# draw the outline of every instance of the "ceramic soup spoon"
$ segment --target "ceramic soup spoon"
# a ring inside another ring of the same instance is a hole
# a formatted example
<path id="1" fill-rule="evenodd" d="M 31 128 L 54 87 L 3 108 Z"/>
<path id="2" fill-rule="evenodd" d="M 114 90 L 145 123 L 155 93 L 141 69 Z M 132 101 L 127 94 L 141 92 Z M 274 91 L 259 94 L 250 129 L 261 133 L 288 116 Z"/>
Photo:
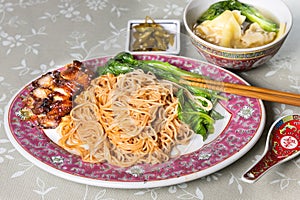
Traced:
<path id="1" fill-rule="evenodd" d="M 267 139 L 266 144 L 265 150 L 261 159 L 256 162 L 252 167 L 250 167 L 242 177 L 242 180 L 249 183 L 252 183 L 259 179 L 259 178 L 273 167 L 289 160 L 299 155 L 300 151 L 300 115 L 289 115 L 280 118 L 274 122 L 269 131 Z"/>

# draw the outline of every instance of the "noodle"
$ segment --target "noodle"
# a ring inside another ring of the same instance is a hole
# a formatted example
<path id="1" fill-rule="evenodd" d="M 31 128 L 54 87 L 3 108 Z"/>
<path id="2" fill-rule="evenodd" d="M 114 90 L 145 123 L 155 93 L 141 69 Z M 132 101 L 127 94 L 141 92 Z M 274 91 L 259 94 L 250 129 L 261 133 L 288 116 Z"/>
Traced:
<path id="1" fill-rule="evenodd" d="M 58 130 L 62 136 L 58 144 L 66 149 L 78 152 L 84 161 L 93 163 L 106 162 L 116 166 L 125 167 L 131 166 L 135 164 L 147 163 L 152 164 L 160 163 L 170 159 L 171 150 L 178 144 L 187 144 L 194 132 L 185 124 L 180 122 L 177 117 L 178 100 L 173 93 L 177 91 L 177 86 L 170 82 L 163 80 L 159 80 L 151 73 L 146 74 L 141 70 L 135 70 L 135 71 L 116 77 L 110 74 L 101 76 L 93 80 L 89 88 L 77 96 L 75 100 L 76 105 L 71 111 L 69 116 L 64 117 L 58 128 Z"/>

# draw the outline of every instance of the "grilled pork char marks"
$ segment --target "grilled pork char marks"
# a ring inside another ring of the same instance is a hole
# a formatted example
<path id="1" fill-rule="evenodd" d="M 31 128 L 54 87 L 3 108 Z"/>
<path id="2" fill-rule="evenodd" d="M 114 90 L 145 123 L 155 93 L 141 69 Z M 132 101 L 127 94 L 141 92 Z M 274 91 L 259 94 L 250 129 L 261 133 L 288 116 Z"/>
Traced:
<path id="1" fill-rule="evenodd" d="M 55 128 L 60 124 L 61 118 L 68 114 L 72 108 L 72 101 L 73 97 L 89 86 L 90 82 L 94 76 L 94 72 L 84 67 L 80 61 L 73 61 L 73 63 L 66 65 L 62 71 L 57 70 L 48 73 L 42 76 L 38 79 L 32 82 L 33 89 L 30 92 L 28 97 L 24 99 L 25 108 L 30 109 L 33 115 L 34 116 L 30 118 L 36 120 L 39 126 L 43 128 Z"/>

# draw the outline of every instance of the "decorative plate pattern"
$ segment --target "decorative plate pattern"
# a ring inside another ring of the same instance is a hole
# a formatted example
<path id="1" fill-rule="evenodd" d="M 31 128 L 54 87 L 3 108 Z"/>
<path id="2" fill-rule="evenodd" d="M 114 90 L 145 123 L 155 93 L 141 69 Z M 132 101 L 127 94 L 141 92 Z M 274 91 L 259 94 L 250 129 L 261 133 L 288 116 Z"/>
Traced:
<path id="1" fill-rule="evenodd" d="M 43 169 L 53 174 L 69 180 L 86 184 L 108 187 L 121 188 L 145 188 L 163 186 L 176 184 L 196 179 L 212 173 L 221 169 L 227 166 L 245 154 L 258 140 L 263 130 L 265 123 L 265 110 L 261 100 L 239 96 L 231 94 L 221 94 L 229 99 L 218 102 L 223 114 L 227 116 L 226 124 L 221 124 L 221 128 L 216 127 L 215 137 L 199 146 L 199 148 L 161 164 L 151 165 L 146 164 L 125 168 L 116 167 L 106 163 L 98 164 L 84 163 L 80 157 L 70 153 L 61 148 L 47 137 L 44 131 L 33 124 L 22 120 L 18 116 L 18 112 L 22 107 L 22 98 L 28 94 L 30 88 L 30 84 L 28 84 L 16 94 L 7 108 L 5 118 L 5 124 L 8 136 L 16 148 L 24 156 L 32 162 Z M 245 81 L 236 75 L 226 70 L 202 61 L 177 56 L 144 54 L 142 55 L 135 55 L 137 59 L 147 60 L 151 59 L 165 61 L 184 69 L 200 73 L 213 79 L 223 81 L 235 83 L 247 84 Z M 84 61 L 85 65 L 95 69 L 96 67 L 104 64 L 111 57 L 102 57 L 95 59 Z"/>

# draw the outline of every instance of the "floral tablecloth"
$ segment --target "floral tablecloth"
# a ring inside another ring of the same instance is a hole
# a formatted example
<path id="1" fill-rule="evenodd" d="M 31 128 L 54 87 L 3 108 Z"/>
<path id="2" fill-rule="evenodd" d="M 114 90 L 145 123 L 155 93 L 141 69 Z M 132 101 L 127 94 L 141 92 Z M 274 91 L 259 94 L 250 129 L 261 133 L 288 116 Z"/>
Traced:
<path id="1" fill-rule="evenodd" d="M 13 1 L 5 0 L 0 0 L 0 161 L 0 200 L 13 199 L 120 199 L 210 199 L 298 199 L 300 195 L 300 158 L 297 157 L 290 161 L 274 168 L 257 182 L 253 184 L 246 183 L 241 180 L 241 175 L 262 155 L 268 130 L 274 119 L 287 114 L 300 113 L 300 108 L 283 104 L 265 102 L 267 117 L 265 129 L 259 141 L 247 154 L 229 166 L 203 178 L 177 185 L 147 189 L 116 189 L 99 187 L 72 182 L 50 174 L 36 166 L 19 154 L 7 137 L 4 126 L 4 112 L 6 106 L 15 93 L 27 83 L 52 68 L 64 65 L 75 59 L 82 60 L 114 54 L 125 49 L 126 31 L 128 19 L 144 19 L 146 15 L 156 18 L 165 19 L 182 19 L 183 10 L 189 0 L 154 0 L 150 1 L 142 0 L 87 0 L 83 1 L 75 0 L 17 0 Z M 299 34 L 300 2 L 296 0 L 283 0 L 291 9 L 294 19 L 293 27 L 284 45 L 275 57 L 262 67 L 238 74 L 253 85 L 300 93 L 300 45 Z M 191 49 L 187 48 L 182 55 L 198 59 L 203 59 Z"/>

